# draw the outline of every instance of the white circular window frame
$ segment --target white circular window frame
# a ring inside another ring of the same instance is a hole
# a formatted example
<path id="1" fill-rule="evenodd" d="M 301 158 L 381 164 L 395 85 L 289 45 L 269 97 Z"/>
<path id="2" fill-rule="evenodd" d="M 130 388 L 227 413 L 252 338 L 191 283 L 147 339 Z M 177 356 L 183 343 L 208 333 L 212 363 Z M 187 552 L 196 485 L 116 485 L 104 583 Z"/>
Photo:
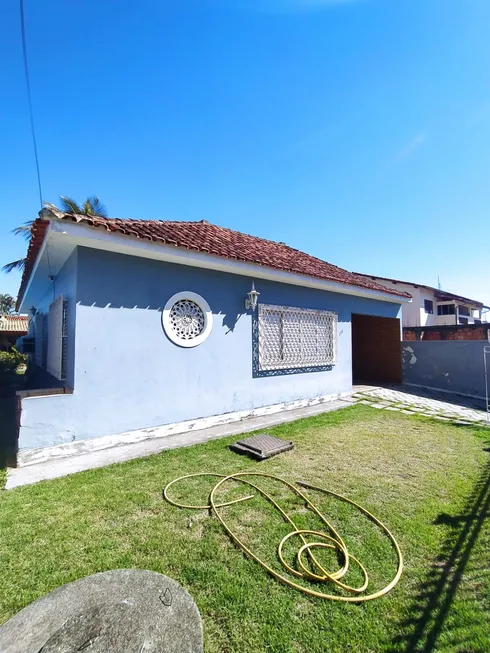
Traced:
<path id="1" fill-rule="evenodd" d="M 187 348 L 195 347 L 201 344 L 207 339 L 211 332 L 213 324 L 213 315 L 209 305 L 203 297 L 196 293 L 191 291 L 185 291 L 174 294 L 167 302 L 162 313 L 162 324 L 167 337 L 174 343 L 182 347 Z M 171 310 L 176 303 L 183 300 L 188 300 L 194 302 L 202 311 L 204 315 L 204 328 L 201 334 L 189 340 L 183 339 L 173 330 L 170 318 Z"/>

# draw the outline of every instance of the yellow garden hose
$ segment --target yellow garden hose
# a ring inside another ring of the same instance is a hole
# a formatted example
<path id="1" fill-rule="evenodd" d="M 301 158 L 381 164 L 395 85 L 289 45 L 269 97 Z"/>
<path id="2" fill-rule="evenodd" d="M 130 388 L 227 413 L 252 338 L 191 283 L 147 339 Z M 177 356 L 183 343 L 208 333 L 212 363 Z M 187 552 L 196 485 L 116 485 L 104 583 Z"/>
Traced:
<path id="1" fill-rule="evenodd" d="M 367 571 L 358 559 L 351 555 L 339 534 L 309 498 L 294 485 L 275 475 L 258 472 L 240 472 L 228 475 L 202 472 L 179 477 L 167 484 L 163 491 L 164 498 L 175 507 L 201 510 L 208 509 L 214 513 L 230 537 L 244 552 L 258 563 L 279 581 L 308 595 L 331 600 L 354 603 L 366 602 L 383 596 L 393 589 L 398 582 L 403 570 L 403 563 L 401 551 L 394 537 L 385 525 L 363 507 L 351 500 L 332 491 L 298 481 L 296 485 L 330 495 L 353 506 L 377 525 L 389 539 L 396 552 L 398 561 L 396 574 L 389 584 L 382 589 L 370 594 L 364 594 L 369 582 Z M 351 596 L 330 594 L 303 586 L 272 568 L 255 554 L 245 545 L 228 525 L 220 513 L 221 508 L 251 499 L 255 495 L 249 495 L 222 503 L 218 503 L 215 498 L 219 488 L 231 480 L 239 482 L 252 488 L 258 492 L 273 505 L 293 528 L 279 543 L 277 553 L 281 564 L 292 576 L 313 582 L 330 583 L 353 595 Z M 281 483 L 302 499 L 327 527 L 332 535 L 319 531 L 298 529 L 293 520 L 265 490 L 243 477 L 260 477 L 269 478 Z M 220 479 L 211 490 L 208 505 L 188 505 L 179 503 L 169 497 L 169 490 L 171 486 L 186 479 L 201 476 L 212 476 Z M 334 572 L 326 571 L 315 557 L 313 551 L 321 548 L 336 549 L 342 557 L 342 566 Z M 303 542 L 296 554 L 297 569 L 290 566 L 283 557 L 283 550 L 285 543 L 296 536 Z M 342 582 L 349 568 L 350 561 L 354 562 L 361 570 L 364 581 L 360 587 L 352 587 Z M 311 566 L 317 573 L 307 568 L 304 558 L 307 554 Z M 306 536 L 315 537 L 315 542 L 308 542 Z"/>

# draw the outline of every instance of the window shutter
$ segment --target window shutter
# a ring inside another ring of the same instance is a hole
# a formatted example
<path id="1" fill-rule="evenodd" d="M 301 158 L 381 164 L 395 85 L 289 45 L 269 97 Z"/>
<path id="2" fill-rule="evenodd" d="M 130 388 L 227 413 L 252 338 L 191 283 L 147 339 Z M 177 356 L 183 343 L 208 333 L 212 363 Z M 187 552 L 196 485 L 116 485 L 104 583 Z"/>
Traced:
<path id="1" fill-rule="evenodd" d="M 64 327 L 65 306 L 63 301 L 63 297 L 59 296 L 51 305 L 49 309 L 48 339 L 47 356 L 47 369 L 50 374 L 59 380 L 63 379 L 64 365 L 63 357 L 65 332 Z"/>

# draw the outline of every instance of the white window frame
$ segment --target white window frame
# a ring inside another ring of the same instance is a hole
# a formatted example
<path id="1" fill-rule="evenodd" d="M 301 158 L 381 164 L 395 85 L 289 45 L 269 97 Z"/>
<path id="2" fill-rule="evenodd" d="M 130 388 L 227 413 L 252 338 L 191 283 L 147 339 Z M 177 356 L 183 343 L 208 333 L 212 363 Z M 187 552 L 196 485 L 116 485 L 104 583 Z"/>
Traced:
<path id="1" fill-rule="evenodd" d="M 332 366 L 337 363 L 338 347 L 338 316 L 336 312 L 322 310 L 259 304 L 258 311 L 259 368 L 261 371 L 274 370 L 312 368 L 326 366 Z M 317 333 L 320 325 L 324 328 L 325 324 L 330 325 L 330 346 L 325 349 L 331 352 L 331 355 L 313 357 L 302 348 L 307 347 L 303 337 L 304 331 L 303 325 L 309 324 L 307 328 L 311 328 L 311 320 L 318 319 Z M 270 314 L 279 318 L 279 341 L 274 349 L 278 352 L 276 357 L 271 355 L 271 349 L 267 347 L 267 318 Z M 298 342 L 290 342 L 288 348 L 284 339 L 286 335 L 284 329 L 285 320 L 289 317 L 296 318 L 298 329 Z M 286 349 L 299 351 L 299 355 L 293 357 Z"/>
<path id="2" fill-rule="evenodd" d="M 185 348 L 193 348 L 203 343 L 209 336 L 212 330 L 213 324 L 213 315 L 209 305 L 205 299 L 200 295 L 191 291 L 183 291 L 173 295 L 166 303 L 162 313 L 162 325 L 167 336 L 173 343 Z M 204 315 L 204 328 L 201 334 L 189 340 L 181 338 L 174 330 L 170 319 L 171 310 L 176 303 L 183 300 L 188 300 L 194 302 L 200 308 Z"/>

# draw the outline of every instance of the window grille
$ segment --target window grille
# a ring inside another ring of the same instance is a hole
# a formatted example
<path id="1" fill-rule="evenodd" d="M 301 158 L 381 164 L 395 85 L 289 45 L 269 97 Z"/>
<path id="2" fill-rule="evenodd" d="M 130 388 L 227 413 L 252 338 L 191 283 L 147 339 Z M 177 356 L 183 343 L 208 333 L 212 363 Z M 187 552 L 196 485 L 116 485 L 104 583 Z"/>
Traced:
<path id="1" fill-rule="evenodd" d="M 286 369 L 332 365 L 337 362 L 337 329 L 338 317 L 336 313 L 327 311 L 268 305 L 260 304 L 258 308 L 259 314 L 259 366 L 260 370 Z"/>
<path id="2" fill-rule="evenodd" d="M 67 330 L 66 326 L 67 302 L 60 296 L 50 305 L 49 312 L 48 338 L 47 357 L 47 370 L 51 375 L 60 380 L 66 379 L 66 334 Z"/>

